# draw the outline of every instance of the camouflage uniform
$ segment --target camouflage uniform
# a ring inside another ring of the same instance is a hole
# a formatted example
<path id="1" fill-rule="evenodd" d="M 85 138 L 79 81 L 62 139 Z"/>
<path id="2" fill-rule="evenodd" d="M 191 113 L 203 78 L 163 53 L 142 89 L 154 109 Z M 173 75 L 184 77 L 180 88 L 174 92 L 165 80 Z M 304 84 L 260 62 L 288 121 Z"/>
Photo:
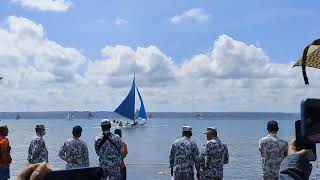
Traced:
<path id="1" fill-rule="evenodd" d="M 84 167 L 88 167 L 89 165 L 89 155 L 87 146 L 85 142 L 77 138 L 70 138 L 64 143 L 59 152 L 59 157 L 63 160 L 67 162 L 66 167 L 66 169 Z M 72 162 L 70 161 L 76 161 L 74 162 L 70 163 Z"/>
<path id="2" fill-rule="evenodd" d="M 109 137 L 110 141 L 106 140 L 104 144 L 102 145 L 100 149 L 98 149 L 98 147 L 104 135 L 103 134 L 98 136 L 97 136 L 95 140 L 95 150 L 97 154 L 99 157 L 99 163 L 102 168 L 103 168 L 104 174 L 104 179 L 106 180 L 108 176 L 110 180 L 120 180 L 120 167 L 121 153 L 120 153 L 122 146 L 122 141 L 120 137 L 116 135 L 112 134 Z M 115 145 L 115 146 L 110 142 L 111 140 Z M 103 132 L 106 133 L 108 132 Z"/>
<path id="3" fill-rule="evenodd" d="M 218 138 L 213 138 L 215 139 L 209 140 L 203 145 L 202 153 L 201 151 L 200 158 L 200 164 L 202 168 L 201 173 L 201 180 L 212 179 L 222 179 L 223 177 L 223 165 L 228 163 L 229 159 L 229 156 L 227 146 L 221 142 Z"/>
<path id="4" fill-rule="evenodd" d="M 29 147 L 28 152 L 28 156 L 27 158 L 30 163 L 35 163 L 48 162 L 48 152 L 45 143 L 43 139 L 40 135 L 37 134 L 32 140 Z"/>
<path id="5" fill-rule="evenodd" d="M 174 179 L 177 180 L 183 179 L 184 180 L 193 180 L 194 178 L 194 166 L 195 166 L 198 173 L 200 168 L 199 163 L 199 151 L 196 143 L 192 141 L 188 138 L 187 137 L 183 137 L 173 142 L 170 153 L 169 157 L 170 161 L 170 168 L 173 168 L 174 174 Z"/>
<path id="6" fill-rule="evenodd" d="M 259 149 L 261 153 L 262 159 L 263 178 L 266 180 L 271 180 L 278 179 L 278 175 L 281 163 L 286 156 L 287 156 L 288 148 L 288 143 L 285 141 L 281 139 L 275 134 L 270 134 L 265 137 L 261 138 L 259 141 Z"/>

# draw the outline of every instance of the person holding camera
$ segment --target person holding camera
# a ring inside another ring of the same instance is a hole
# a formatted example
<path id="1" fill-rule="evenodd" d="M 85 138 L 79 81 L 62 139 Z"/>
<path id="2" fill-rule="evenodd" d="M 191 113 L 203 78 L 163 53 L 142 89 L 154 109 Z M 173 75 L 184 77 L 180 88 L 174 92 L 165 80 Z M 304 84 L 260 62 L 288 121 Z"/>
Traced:
<path id="1" fill-rule="evenodd" d="M 310 173 L 311 175 L 312 166 L 309 162 L 309 161 L 307 157 L 313 154 L 312 150 L 310 149 L 303 149 L 299 151 L 296 148 L 296 141 L 297 140 L 293 139 L 288 151 L 288 155 L 283 161 L 280 167 L 279 177 L 278 175 L 279 180 L 304 180 L 309 179 Z"/>
<path id="2" fill-rule="evenodd" d="M 103 170 L 103 180 L 107 180 L 109 177 L 109 180 L 120 180 L 121 176 L 120 173 L 121 151 L 121 150 L 123 143 L 120 137 L 110 132 L 111 126 L 111 122 L 107 119 L 103 119 L 101 122 L 101 126 L 103 133 L 99 135 L 96 137 L 94 145 L 96 153 L 99 157 L 99 164 L 100 166 Z"/>
<path id="3" fill-rule="evenodd" d="M 277 135 L 277 133 L 279 129 L 278 124 L 276 121 L 272 120 L 267 123 L 267 129 L 269 134 L 259 140 L 259 151 L 260 149 L 262 159 L 263 177 L 264 180 L 276 180 L 278 179 L 278 175 L 281 163 L 288 153 L 288 143 L 284 140 L 280 139 Z"/>

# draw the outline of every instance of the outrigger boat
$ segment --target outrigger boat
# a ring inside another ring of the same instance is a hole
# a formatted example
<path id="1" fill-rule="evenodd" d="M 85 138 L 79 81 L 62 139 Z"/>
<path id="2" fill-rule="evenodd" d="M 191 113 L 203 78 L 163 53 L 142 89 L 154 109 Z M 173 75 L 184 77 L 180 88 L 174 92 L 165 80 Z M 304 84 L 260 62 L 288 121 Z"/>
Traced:
<path id="1" fill-rule="evenodd" d="M 135 80 L 135 76 L 134 74 L 133 82 L 130 90 L 127 96 L 122 102 L 119 106 L 114 112 L 115 112 L 130 120 L 131 121 L 115 121 L 119 123 L 112 123 L 118 126 L 135 127 L 141 127 L 146 125 L 147 121 L 147 117 L 143 100 L 141 95 L 136 85 Z M 140 102 L 140 109 L 135 112 L 135 102 L 136 104 L 135 97 L 136 91 L 137 91 Z"/>

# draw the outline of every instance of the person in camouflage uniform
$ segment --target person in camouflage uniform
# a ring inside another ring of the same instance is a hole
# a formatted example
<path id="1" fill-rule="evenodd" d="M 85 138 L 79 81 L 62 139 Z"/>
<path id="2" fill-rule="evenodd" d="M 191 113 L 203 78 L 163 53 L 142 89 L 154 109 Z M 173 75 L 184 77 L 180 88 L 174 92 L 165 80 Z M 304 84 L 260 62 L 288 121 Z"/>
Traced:
<path id="1" fill-rule="evenodd" d="M 223 166 L 229 162 L 229 156 L 227 146 L 221 142 L 219 138 L 217 136 L 217 132 L 216 128 L 212 127 L 208 127 L 206 132 L 205 133 L 207 136 L 207 140 L 205 144 L 204 143 L 203 148 L 200 154 L 201 176 L 201 180 L 222 180 L 223 176 Z"/>
<path id="2" fill-rule="evenodd" d="M 48 153 L 43 137 L 46 133 L 44 125 L 36 125 L 35 132 L 36 130 L 36 136 L 34 136 L 30 144 L 28 151 L 28 155 L 27 159 L 29 163 L 33 164 L 35 163 L 48 162 Z"/>
<path id="3" fill-rule="evenodd" d="M 109 178 L 109 180 L 120 180 L 120 169 L 121 151 L 122 145 L 123 143 L 121 139 L 118 135 L 115 135 L 110 132 L 111 124 L 111 122 L 107 119 L 103 119 L 101 122 L 101 127 L 103 132 L 102 135 L 100 135 L 96 137 L 94 145 L 96 153 L 99 157 L 99 163 L 103 170 L 103 179 L 106 180 Z"/>
<path id="4" fill-rule="evenodd" d="M 276 121 L 272 120 L 270 121 L 269 121 L 267 125 L 267 129 L 269 133 L 266 137 L 261 138 L 259 141 L 259 149 L 261 153 L 262 160 L 263 178 L 265 180 L 276 180 L 278 179 L 278 175 L 281 163 L 288 153 L 288 143 L 284 140 L 280 139 L 277 135 L 277 133 L 279 129 L 278 124 Z"/>
<path id="5" fill-rule="evenodd" d="M 59 157 L 63 160 L 67 162 L 66 167 L 66 169 L 76 168 L 83 167 L 88 167 L 89 165 L 89 155 L 87 146 L 85 142 L 79 139 L 81 136 L 82 129 L 81 126 L 75 126 L 72 131 L 73 136 L 74 137 L 69 139 L 64 143 L 59 152 Z"/>
<path id="6" fill-rule="evenodd" d="M 200 178 L 199 169 L 200 171 L 199 160 L 199 151 L 196 143 L 190 140 L 190 139 L 192 135 L 192 128 L 189 126 L 183 126 L 182 129 L 182 138 L 178 139 L 177 140 L 173 142 L 170 152 L 169 159 L 170 160 L 171 176 L 174 176 L 174 180 L 194 180 L 194 165 L 197 171 L 196 175 L 198 179 Z"/>

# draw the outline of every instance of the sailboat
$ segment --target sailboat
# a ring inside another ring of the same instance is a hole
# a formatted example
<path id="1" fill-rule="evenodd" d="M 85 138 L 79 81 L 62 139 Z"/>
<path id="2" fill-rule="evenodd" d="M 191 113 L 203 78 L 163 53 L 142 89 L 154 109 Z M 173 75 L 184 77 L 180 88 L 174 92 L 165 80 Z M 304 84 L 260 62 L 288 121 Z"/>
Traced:
<path id="1" fill-rule="evenodd" d="M 16 116 L 15 120 L 16 119 L 17 120 L 21 119 L 21 115 L 20 117 L 19 113 L 17 113 Z"/>
<path id="2" fill-rule="evenodd" d="M 127 124 L 126 126 L 135 127 L 139 126 L 143 126 L 146 124 L 147 120 L 147 118 L 144 103 L 142 99 L 142 97 L 135 82 L 135 76 L 134 74 L 133 82 L 130 90 L 127 96 L 118 107 L 114 112 L 115 112 L 123 116 L 128 119 L 132 120 L 133 122 L 132 124 L 128 123 Z M 135 103 L 136 91 L 137 91 L 140 102 L 140 109 L 135 112 Z"/>
<path id="3" fill-rule="evenodd" d="M 90 112 L 88 114 L 88 119 L 93 119 L 94 118 L 94 114 Z"/>
<path id="4" fill-rule="evenodd" d="M 70 114 L 69 112 L 66 118 L 66 120 L 70 121 L 73 120 L 74 116 L 74 112 L 70 112 Z"/>

